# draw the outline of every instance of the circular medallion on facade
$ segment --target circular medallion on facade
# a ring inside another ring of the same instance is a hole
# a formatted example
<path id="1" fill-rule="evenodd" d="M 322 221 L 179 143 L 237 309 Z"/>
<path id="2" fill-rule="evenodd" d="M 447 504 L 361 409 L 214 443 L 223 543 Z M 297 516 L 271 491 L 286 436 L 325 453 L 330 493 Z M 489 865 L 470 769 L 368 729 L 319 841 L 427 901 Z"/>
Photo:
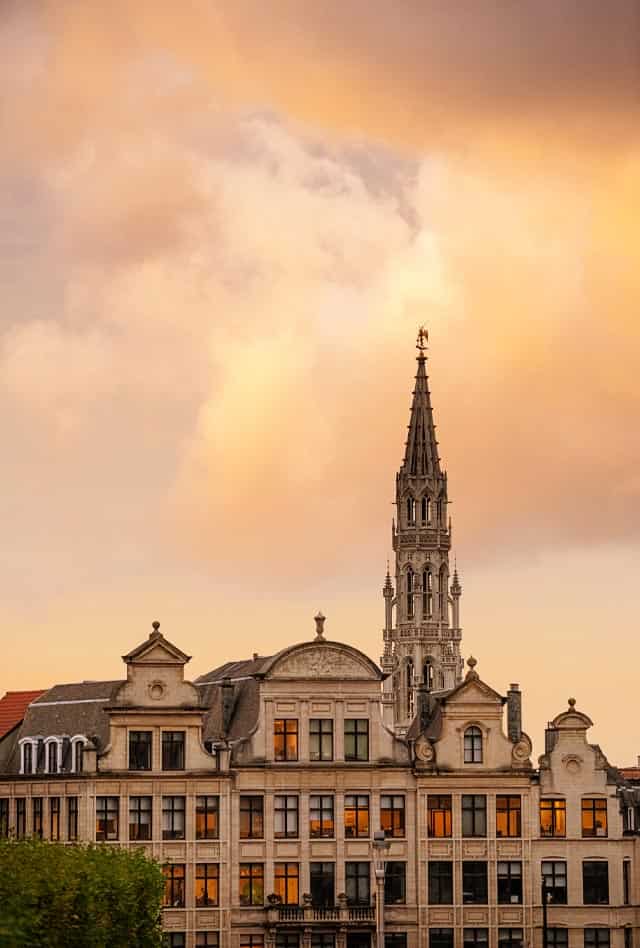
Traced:
<path id="1" fill-rule="evenodd" d="M 161 700 L 165 693 L 165 686 L 164 682 L 160 681 L 154 681 L 149 684 L 148 689 L 149 696 L 154 700 Z"/>

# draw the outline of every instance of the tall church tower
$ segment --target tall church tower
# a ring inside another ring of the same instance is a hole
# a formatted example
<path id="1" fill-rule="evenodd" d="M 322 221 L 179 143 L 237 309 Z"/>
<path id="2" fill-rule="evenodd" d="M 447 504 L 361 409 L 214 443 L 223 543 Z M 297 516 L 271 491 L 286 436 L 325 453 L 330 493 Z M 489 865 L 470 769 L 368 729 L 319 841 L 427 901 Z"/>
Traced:
<path id="1" fill-rule="evenodd" d="M 383 700 L 385 721 L 400 734 L 405 734 L 427 693 L 436 695 L 452 688 L 462 680 L 463 661 L 460 654 L 461 631 L 459 618 L 459 603 L 462 590 L 456 570 L 450 577 L 451 522 L 447 510 L 447 474 L 440 467 L 426 366 L 426 332 L 421 327 L 417 341 L 417 371 L 404 458 L 396 479 L 396 515 L 392 528 L 392 540 L 395 557 L 395 590 L 388 570 L 383 590 L 385 605 L 384 651 L 380 664 L 387 675 Z"/>

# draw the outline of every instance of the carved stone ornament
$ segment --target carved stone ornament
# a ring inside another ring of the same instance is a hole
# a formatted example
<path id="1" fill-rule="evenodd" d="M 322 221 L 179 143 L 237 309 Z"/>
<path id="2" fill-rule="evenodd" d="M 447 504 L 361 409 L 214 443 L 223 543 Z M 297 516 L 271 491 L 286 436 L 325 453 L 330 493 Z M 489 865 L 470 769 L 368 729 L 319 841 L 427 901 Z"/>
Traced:
<path id="1" fill-rule="evenodd" d="M 578 774 L 582 768 L 583 760 L 581 757 L 575 754 L 564 755 L 562 759 L 564 765 L 569 774 L 574 775 Z"/>
<path id="2" fill-rule="evenodd" d="M 151 681 L 148 686 L 148 693 L 150 698 L 157 701 L 161 700 L 165 693 L 165 682 L 158 680 Z"/>
<path id="3" fill-rule="evenodd" d="M 512 752 L 512 760 L 518 764 L 522 764 L 528 761 L 532 752 L 532 745 L 530 740 L 527 735 L 523 733 L 520 740 L 513 745 Z"/>
<path id="4" fill-rule="evenodd" d="M 277 677 L 283 676 L 309 678 L 372 678 L 373 674 L 368 668 L 344 651 L 326 645 L 306 648 L 284 657 L 275 665 L 273 673 Z"/>
<path id="5" fill-rule="evenodd" d="M 433 763 L 435 760 L 435 751 L 431 742 L 422 734 L 416 741 L 415 748 L 416 757 L 421 761 L 425 763 Z"/>

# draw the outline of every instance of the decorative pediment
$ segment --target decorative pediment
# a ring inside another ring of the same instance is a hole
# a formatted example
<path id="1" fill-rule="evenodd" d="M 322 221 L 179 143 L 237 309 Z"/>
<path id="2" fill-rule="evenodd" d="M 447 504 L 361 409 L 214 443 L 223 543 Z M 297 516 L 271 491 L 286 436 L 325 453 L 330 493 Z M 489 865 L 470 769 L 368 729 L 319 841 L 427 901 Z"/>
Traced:
<path id="1" fill-rule="evenodd" d="M 505 700 L 502 696 L 489 686 L 478 677 L 470 679 L 466 679 L 448 695 L 444 699 L 444 703 L 448 706 L 462 704 L 482 704 L 502 707 Z"/>
<path id="2" fill-rule="evenodd" d="M 380 680 L 381 674 L 376 665 L 362 653 L 348 646 L 323 641 L 296 646 L 275 657 L 271 665 L 266 672 L 267 678 L 344 679 L 359 679 Z"/>
<path id="3" fill-rule="evenodd" d="M 152 632 L 146 640 L 123 657 L 123 661 L 127 664 L 170 665 L 185 665 L 191 658 L 166 639 L 159 631 L 159 622 L 154 622 Z"/>

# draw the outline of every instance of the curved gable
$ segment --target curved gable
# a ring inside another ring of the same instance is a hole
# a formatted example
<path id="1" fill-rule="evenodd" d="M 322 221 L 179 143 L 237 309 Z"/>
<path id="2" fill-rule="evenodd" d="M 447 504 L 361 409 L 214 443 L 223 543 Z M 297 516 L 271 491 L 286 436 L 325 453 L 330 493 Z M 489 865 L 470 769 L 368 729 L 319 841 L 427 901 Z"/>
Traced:
<path id="1" fill-rule="evenodd" d="M 286 649 L 274 656 L 263 670 L 264 677 L 271 679 L 276 678 L 305 678 L 346 680 L 359 679 L 379 681 L 384 677 L 377 665 L 363 653 L 356 649 L 341 643 L 326 641 L 314 641 L 296 645 Z"/>

